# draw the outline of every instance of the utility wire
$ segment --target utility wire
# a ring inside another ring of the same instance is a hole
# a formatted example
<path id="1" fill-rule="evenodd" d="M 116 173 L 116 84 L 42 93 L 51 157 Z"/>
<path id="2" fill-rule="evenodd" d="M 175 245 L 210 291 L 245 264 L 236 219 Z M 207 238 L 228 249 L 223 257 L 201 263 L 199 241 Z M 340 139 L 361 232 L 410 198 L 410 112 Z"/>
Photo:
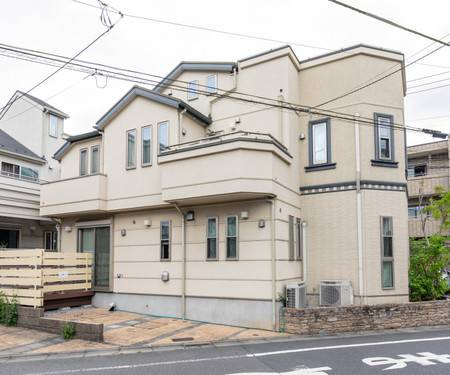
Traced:
<path id="1" fill-rule="evenodd" d="M 336 0 L 328 0 L 331 2 L 341 6 L 345 7 L 362 14 L 395 27 L 420 36 L 430 40 L 436 43 L 438 43 L 444 46 L 450 46 L 450 44 L 412 29 L 406 27 L 398 24 L 385 18 L 376 15 L 368 12 L 349 5 Z"/>
<path id="2" fill-rule="evenodd" d="M 116 23 L 106 24 L 102 22 L 106 27 L 107 25 L 107 30 L 105 31 L 97 37 L 79 52 L 58 68 L 58 69 L 25 92 L 17 96 L 14 100 L 9 103 L 3 108 L 8 107 L 8 108 L 16 101 L 24 96 L 28 94 L 47 81 L 68 65 L 89 48 L 111 30 L 118 21 L 124 16 L 122 14 L 121 17 Z M 103 8 L 101 18 L 107 12 L 106 7 L 107 9 L 107 4 L 102 3 Z"/>

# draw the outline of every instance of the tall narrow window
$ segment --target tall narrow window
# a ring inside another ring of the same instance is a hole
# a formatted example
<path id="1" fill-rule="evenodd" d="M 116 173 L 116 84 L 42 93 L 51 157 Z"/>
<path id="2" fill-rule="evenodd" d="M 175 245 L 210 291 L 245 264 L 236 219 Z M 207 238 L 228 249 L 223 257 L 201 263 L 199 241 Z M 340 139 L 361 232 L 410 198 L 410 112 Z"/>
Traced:
<path id="1" fill-rule="evenodd" d="M 159 149 L 159 153 L 160 155 L 162 151 L 166 150 L 169 142 L 169 136 L 168 132 L 169 132 L 168 122 L 163 122 L 158 124 L 158 139 Z"/>
<path id="2" fill-rule="evenodd" d="M 99 172 L 99 146 L 93 146 L 91 149 L 91 174 L 98 174 Z"/>
<path id="3" fill-rule="evenodd" d="M 187 94 L 188 100 L 198 99 L 198 87 L 199 83 L 198 80 L 196 80 L 188 83 L 188 92 Z"/>
<path id="4" fill-rule="evenodd" d="M 314 171 L 316 170 L 333 169 L 336 167 L 336 163 L 331 163 L 331 148 L 330 125 L 330 119 L 320 119 L 322 120 L 310 121 L 309 124 L 309 166 L 305 167 L 306 172 Z"/>
<path id="5" fill-rule="evenodd" d="M 127 159 L 126 166 L 128 169 L 137 167 L 136 166 L 136 130 L 135 129 L 127 131 Z"/>
<path id="6" fill-rule="evenodd" d="M 375 158 L 371 161 L 373 166 L 390 167 L 397 167 L 399 163 L 395 161 L 394 132 L 393 116 L 389 115 L 374 113 L 375 153 Z"/>
<path id="7" fill-rule="evenodd" d="M 46 231 L 45 234 L 45 238 L 44 249 L 47 250 L 52 251 L 56 251 L 57 249 L 57 237 L 58 233 L 56 232 Z"/>
<path id="8" fill-rule="evenodd" d="M 142 128 L 142 166 L 146 166 L 151 164 L 151 140 L 152 126 L 147 126 Z"/>
<path id="9" fill-rule="evenodd" d="M 217 259 L 217 221 L 218 221 L 216 217 L 212 218 L 207 218 L 207 225 L 206 223 L 207 229 L 206 237 L 207 251 L 207 259 Z"/>
<path id="10" fill-rule="evenodd" d="M 161 260 L 170 260 L 170 221 L 163 221 L 161 222 L 160 233 L 160 240 Z"/>
<path id="11" fill-rule="evenodd" d="M 301 260 L 302 258 L 302 254 L 301 235 L 301 222 L 300 218 L 296 218 L 296 225 L 295 223 L 296 229 L 296 256 L 297 260 Z"/>
<path id="12" fill-rule="evenodd" d="M 87 174 L 87 168 L 88 162 L 87 153 L 87 149 L 83 149 L 81 150 L 80 151 L 80 176 L 86 176 Z"/>
<path id="13" fill-rule="evenodd" d="M 213 75 L 206 78 L 206 92 L 209 93 L 213 93 L 217 92 L 217 75 Z"/>
<path id="14" fill-rule="evenodd" d="M 237 259 L 238 255 L 237 249 L 238 241 L 237 243 L 238 233 L 237 220 L 237 216 L 228 216 L 226 219 L 226 259 Z"/>
<path id="15" fill-rule="evenodd" d="M 393 238 L 392 221 L 392 217 L 381 217 L 381 249 L 382 271 L 382 288 L 394 288 L 393 260 L 394 262 L 393 251 Z"/>
<path id="16" fill-rule="evenodd" d="M 289 260 L 294 260 L 295 243 L 294 236 L 294 218 L 293 216 L 289 216 L 288 224 L 289 226 Z"/>
<path id="17" fill-rule="evenodd" d="M 49 115 L 50 120 L 49 125 L 49 135 L 53 137 L 57 137 L 57 117 L 53 115 Z"/>

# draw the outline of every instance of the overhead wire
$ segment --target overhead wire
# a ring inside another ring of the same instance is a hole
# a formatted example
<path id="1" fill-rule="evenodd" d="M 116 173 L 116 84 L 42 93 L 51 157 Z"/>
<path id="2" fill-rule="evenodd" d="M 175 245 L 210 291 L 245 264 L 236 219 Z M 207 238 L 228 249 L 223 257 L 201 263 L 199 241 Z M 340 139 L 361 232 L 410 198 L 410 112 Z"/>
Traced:
<path id="1" fill-rule="evenodd" d="M 13 103 L 34 90 L 40 86 L 51 78 L 73 61 L 80 55 L 93 45 L 111 30 L 120 20 L 123 16 L 115 23 L 112 23 L 108 25 L 105 25 L 108 29 L 102 33 L 98 36 L 80 51 L 66 62 L 62 65 L 55 71 L 45 78 L 43 79 L 25 92 L 22 93 L 4 107 L 3 106 L 2 110 L 8 106 L 10 107 Z M 107 4 L 102 3 L 103 8 L 101 13 L 104 14 L 107 10 Z"/>

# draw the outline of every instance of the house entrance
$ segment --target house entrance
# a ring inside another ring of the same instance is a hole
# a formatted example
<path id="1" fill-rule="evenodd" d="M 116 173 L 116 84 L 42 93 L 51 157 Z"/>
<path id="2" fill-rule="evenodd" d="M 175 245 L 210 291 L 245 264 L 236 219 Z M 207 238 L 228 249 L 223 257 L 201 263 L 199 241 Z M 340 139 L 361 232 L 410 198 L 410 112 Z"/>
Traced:
<path id="1" fill-rule="evenodd" d="M 78 251 L 80 252 L 93 254 L 92 282 L 94 288 L 109 288 L 110 284 L 110 226 L 101 227 L 79 228 L 78 231 Z"/>

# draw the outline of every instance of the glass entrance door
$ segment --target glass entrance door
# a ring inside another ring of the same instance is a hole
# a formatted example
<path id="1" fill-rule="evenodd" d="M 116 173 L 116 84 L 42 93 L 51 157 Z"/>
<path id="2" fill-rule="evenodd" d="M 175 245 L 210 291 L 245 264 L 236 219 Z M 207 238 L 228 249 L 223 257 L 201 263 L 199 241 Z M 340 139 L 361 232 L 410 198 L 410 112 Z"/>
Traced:
<path id="1" fill-rule="evenodd" d="M 93 287 L 109 288 L 110 270 L 110 226 L 106 227 L 84 228 L 78 228 L 79 238 L 79 251 L 85 253 L 91 253 L 93 256 L 93 265 L 92 269 L 93 275 Z"/>

